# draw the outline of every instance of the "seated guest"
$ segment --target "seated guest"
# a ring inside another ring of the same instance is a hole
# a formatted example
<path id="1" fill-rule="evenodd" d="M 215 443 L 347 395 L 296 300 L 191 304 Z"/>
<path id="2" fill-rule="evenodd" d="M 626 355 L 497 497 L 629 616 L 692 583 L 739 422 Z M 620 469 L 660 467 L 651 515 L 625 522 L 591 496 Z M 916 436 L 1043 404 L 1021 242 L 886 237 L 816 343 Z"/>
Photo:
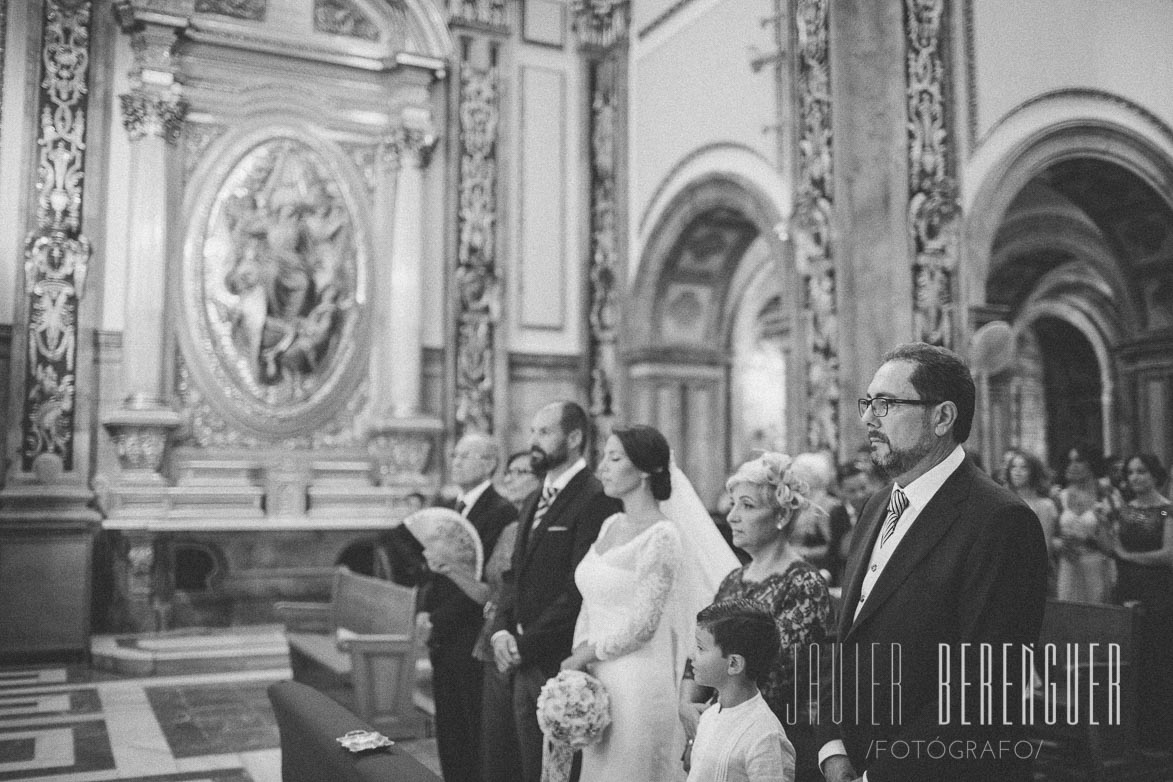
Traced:
<path id="1" fill-rule="evenodd" d="M 484 623 L 473 649 L 473 655 L 483 665 L 483 686 L 481 728 L 483 782 L 512 782 L 522 778 L 519 754 L 514 749 L 516 742 L 516 730 L 513 716 L 511 674 L 497 671 L 489 636 L 504 585 L 504 574 L 509 569 L 519 524 L 515 519 L 502 530 L 491 556 L 486 560 L 484 578 L 489 587 L 488 598 L 484 605 Z M 530 451 L 522 451 L 510 455 L 501 481 L 502 495 L 519 509 L 528 496 L 541 488 L 541 479 L 532 468 Z"/>
<path id="2" fill-rule="evenodd" d="M 717 690 L 717 701 L 701 715 L 692 748 L 689 782 L 731 782 L 736 779 L 751 782 L 793 782 L 795 752 L 780 722 L 763 699 L 758 684 L 772 667 L 780 652 L 780 637 L 771 615 L 760 605 L 750 600 L 734 599 L 709 605 L 697 614 L 696 648 L 691 659 L 697 683 Z"/>
<path id="3" fill-rule="evenodd" d="M 438 752 L 444 779 L 448 782 L 473 782 L 480 779 L 480 746 L 482 678 L 483 664 L 473 656 L 473 648 L 482 624 L 483 606 L 488 599 L 491 587 L 472 573 L 439 557 L 429 549 L 426 553 L 431 576 L 423 608 L 430 613 L 432 628 L 428 643 L 432 665 Z M 498 494 L 490 482 L 499 460 L 496 441 L 484 434 L 470 433 L 461 438 L 453 451 L 451 473 L 460 490 L 455 508 L 473 525 L 481 539 L 485 556 L 491 559 L 503 529 L 517 518 L 517 507 Z"/>

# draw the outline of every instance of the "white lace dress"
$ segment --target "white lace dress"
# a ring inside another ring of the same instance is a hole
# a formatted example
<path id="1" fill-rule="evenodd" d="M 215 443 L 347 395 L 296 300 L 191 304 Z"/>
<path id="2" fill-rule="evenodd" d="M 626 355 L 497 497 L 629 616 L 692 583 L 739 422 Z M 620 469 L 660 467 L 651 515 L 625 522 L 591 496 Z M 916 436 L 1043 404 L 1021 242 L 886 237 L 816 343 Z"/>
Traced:
<path id="1" fill-rule="evenodd" d="M 672 521 L 660 521 L 627 542 L 600 553 L 593 546 L 576 569 L 575 581 L 584 599 L 575 631 L 575 646 L 584 641 L 592 643 L 601 661 L 593 666 L 592 673 L 603 682 L 610 696 L 612 721 L 600 743 L 584 749 L 581 782 L 656 782 L 685 779 L 682 766 L 683 734 L 677 715 L 677 691 L 683 650 L 690 648 L 694 640 L 682 638 L 678 620 L 681 609 L 673 590 L 682 562 L 681 538 Z M 607 531 L 623 514 L 618 514 L 605 521 L 598 539 L 605 539 Z"/>

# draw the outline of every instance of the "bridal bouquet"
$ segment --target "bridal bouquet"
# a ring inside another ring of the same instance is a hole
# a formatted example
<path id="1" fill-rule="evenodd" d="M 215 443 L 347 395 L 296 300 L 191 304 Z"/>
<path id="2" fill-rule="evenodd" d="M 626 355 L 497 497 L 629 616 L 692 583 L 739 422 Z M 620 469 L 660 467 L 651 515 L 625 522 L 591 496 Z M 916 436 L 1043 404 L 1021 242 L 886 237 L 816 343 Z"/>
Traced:
<path id="1" fill-rule="evenodd" d="M 608 693 L 599 680 L 582 671 L 564 670 L 546 682 L 537 700 L 537 721 L 545 737 L 543 756 L 542 782 L 565 782 L 569 779 L 574 752 L 599 741 L 605 728 L 610 724 L 610 703 Z"/>

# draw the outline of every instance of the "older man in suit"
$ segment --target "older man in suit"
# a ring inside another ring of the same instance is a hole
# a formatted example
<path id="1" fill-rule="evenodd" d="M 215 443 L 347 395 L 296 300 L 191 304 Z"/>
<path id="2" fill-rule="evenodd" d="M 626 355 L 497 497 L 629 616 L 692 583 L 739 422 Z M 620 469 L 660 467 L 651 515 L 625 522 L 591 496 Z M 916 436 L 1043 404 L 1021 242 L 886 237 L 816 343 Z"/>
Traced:
<path id="1" fill-rule="evenodd" d="M 524 780 L 538 782 L 541 776 L 542 735 L 536 721 L 536 701 L 542 685 L 559 671 L 560 662 L 571 653 L 573 632 L 582 599 L 574 581 L 574 570 L 596 538 L 604 519 L 621 510 L 620 502 L 605 495 L 598 479 L 589 471 L 584 456 L 588 443 L 589 420 L 581 407 L 573 402 L 556 402 L 539 409 L 531 425 L 531 459 L 535 471 L 545 473 L 543 488 L 529 497 L 521 508 L 517 540 L 506 588 L 495 621 L 492 645 L 499 670 L 513 670 L 513 699 Z"/>
<path id="2" fill-rule="evenodd" d="M 842 710 L 822 715 L 820 764 L 828 782 L 862 778 L 870 782 L 934 780 L 1031 780 L 1030 753 L 1021 719 L 1022 648 L 1037 641 L 1045 602 L 1047 553 L 1038 522 L 1027 506 L 976 468 L 960 446 L 969 436 L 975 405 L 975 385 L 965 364 L 949 350 L 920 343 L 901 345 L 887 354 L 859 405 L 875 464 L 892 482 L 874 495 L 861 512 L 846 570 L 839 634 L 845 672 L 835 699 L 842 698 Z"/>
<path id="3" fill-rule="evenodd" d="M 438 752 L 444 779 L 448 782 L 476 782 L 480 777 L 480 726 L 483 664 L 471 655 L 482 623 L 482 607 L 488 597 L 490 587 L 475 575 L 430 554 L 428 563 L 431 573 L 423 607 L 430 615 L 432 628 L 428 643 L 433 670 L 433 684 Z M 483 434 L 470 432 L 459 440 L 452 453 L 451 475 L 460 490 L 455 507 L 474 527 L 481 540 L 486 560 L 490 556 L 502 530 L 517 517 L 517 508 L 494 489 L 491 480 L 498 464 L 499 450 L 497 441 Z"/>

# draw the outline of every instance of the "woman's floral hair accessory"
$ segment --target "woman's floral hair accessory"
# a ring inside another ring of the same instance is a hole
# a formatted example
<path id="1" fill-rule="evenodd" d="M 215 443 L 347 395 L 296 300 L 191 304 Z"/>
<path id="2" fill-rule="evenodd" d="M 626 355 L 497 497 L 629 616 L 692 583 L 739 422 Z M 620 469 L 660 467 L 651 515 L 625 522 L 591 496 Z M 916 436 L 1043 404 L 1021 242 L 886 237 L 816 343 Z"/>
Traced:
<path id="1" fill-rule="evenodd" d="M 762 453 L 756 458 L 742 465 L 726 483 L 726 487 L 731 490 L 737 483 L 749 482 L 768 488 L 778 507 L 790 511 L 797 511 L 809 505 L 807 497 L 811 491 L 808 483 L 790 470 L 794 459 L 786 453 L 767 451 Z"/>

